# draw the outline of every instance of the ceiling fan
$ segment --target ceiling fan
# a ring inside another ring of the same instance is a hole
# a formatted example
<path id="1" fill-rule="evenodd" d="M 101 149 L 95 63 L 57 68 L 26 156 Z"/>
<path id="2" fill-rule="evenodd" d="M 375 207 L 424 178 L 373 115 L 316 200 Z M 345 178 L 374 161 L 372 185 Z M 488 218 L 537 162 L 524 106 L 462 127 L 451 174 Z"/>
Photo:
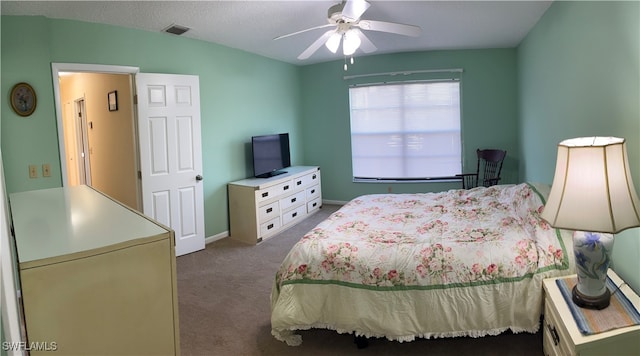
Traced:
<path id="1" fill-rule="evenodd" d="M 324 44 L 332 53 L 336 53 L 342 41 L 343 54 L 350 57 L 359 48 L 366 53 L 374 52 L 377 48 L 365 35 L 361 30 L 370 31 L 375 31 L 391 33 L 408 36 L 416 37 L 421 34 L 421 28 L 417 26 L 389 22 L 360 19 L 364 12 L 371 6 L 366 0 L 344 0 L 340 3 L 329 8 L 328 13 L 328 24 L 317 26 L 277 37 L 273 40 L 277 40 L 321 28 L 334 27 L 323 34 L 296 58 L 303 60 L 308 58 L 314 53 Z"/>

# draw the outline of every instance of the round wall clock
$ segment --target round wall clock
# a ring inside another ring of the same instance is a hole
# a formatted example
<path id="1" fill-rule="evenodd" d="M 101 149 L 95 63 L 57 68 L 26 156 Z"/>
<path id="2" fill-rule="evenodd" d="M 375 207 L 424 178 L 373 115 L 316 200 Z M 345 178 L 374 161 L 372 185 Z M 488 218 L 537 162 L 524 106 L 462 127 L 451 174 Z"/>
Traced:
<path id="1" fill-rule="evenodd" d="M 22 82 L 15 85 L 11 91 L 10 99 L 12 108 L 18 115 L 25 117 L 31 115 L 34 111 L 36 107 L 36 94 L 33 88 L 27 83 Z"/>

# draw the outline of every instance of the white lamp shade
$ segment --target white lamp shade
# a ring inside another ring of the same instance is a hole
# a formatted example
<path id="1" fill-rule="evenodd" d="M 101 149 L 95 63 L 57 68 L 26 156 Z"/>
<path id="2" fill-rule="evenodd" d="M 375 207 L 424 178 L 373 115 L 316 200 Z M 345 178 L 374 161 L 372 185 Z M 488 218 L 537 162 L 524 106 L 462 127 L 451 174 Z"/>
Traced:
<path id="1" fill-rule="evenodd" d="M 640 201 L 635 190 L 629 168 L 625 140 L 621 138 L 609 137 L 586 137 L 562 141 L 558 146 L 556 169 L 551 191 L 541 216 L 556 228 L 597 232 L 616 233 L 629 228 L 640 226 Z"/>
<path id="2" fill-rule="evenodd" d="M 359 47 L 361 43 L 361 39 L 355 31 L 349 30 L 344 34 L 343 49 L 343 54 L 346 56 L 352 55 Z"/>
<path id="3" fill-rule="evenodd" d="M 335 31 L 328 39 L 325 44 L 325 45 L 332 53 L 336 53 L 338 48 L 339 47 L 342 36 L 343 35 Z"/>

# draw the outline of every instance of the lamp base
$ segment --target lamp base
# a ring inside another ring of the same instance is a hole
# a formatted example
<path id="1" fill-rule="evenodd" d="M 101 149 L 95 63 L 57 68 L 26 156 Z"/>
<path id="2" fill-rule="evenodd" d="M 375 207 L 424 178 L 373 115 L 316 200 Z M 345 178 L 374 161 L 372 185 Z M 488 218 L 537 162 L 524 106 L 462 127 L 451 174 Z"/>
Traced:
<path id="1" fill-rule="evenodd" d="M 572 301 L 578 306 L 582 308 L 600 310 L 605 308 L 609 306 L 611 294 L 609 290 L 605 287 L 605 291 L 602 295 L 593 297 L 589 296 L 583 294 L 578 291 L 577 286 L 574 286 L 572 293 Z"/>
<path id="2" fill-rule="evenodd" d="M 573 233 L 573 241 L 576 264 L 577 283 L 572 293 L 572 299 L 575 304 L 582 308 L 595 309 L 604 309 L 609 305 L 610 297 L 610 292 L 606 286 L 607 273 L 610 262 L 610 253 L 613 248 L 614 238 L 613 234 L 577 231 Z"/>

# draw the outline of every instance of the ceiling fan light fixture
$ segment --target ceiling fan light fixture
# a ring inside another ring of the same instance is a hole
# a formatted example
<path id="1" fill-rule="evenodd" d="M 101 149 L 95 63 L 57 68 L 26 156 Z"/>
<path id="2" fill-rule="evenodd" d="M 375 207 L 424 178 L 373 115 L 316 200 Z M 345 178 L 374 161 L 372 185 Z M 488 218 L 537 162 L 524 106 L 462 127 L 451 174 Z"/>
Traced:
<path id="1" fill-rule="evenodd" d="M 274 41 L 321 28 L 332 27 L 333 29 L 326 31 L 302 52 L 297 58 L 301 60 L 307 59 L 321 47 L 325 45 L 329 51 L 336 54 L 342 42 L 342 51 L 345 57 L 351 57 L 359 49 L 366 54 L 374 52 L 377 48 L 363 31 L 374 31 L 416 37 L 421 35 L 421 29 L 417 26 L 391 22 L 370 20 L 360 18 L 371 5 L 367 0 L 341 0 L 339 4 L 329 7 L 327 16 L 328 24 L 313 27 L 276 37 Z"/>
<path id="2" fill-rule="evenodd" d="M 340 44 L 340 43 L 342 36 L 339 32 L 334 32 L 328 39 L 325 44 L 325 45 L 332 53 L 336 53 Z"/>
<path id="3" fill-rule="evenodd" d="M 343 49 L 343 53 L 345 56 L 349 56 L 355 53 L 355 52 L 359 47 L 361 43 L 361 40 L 359 36 L 353 31 L 348 31 L 344 34 Z"/>

